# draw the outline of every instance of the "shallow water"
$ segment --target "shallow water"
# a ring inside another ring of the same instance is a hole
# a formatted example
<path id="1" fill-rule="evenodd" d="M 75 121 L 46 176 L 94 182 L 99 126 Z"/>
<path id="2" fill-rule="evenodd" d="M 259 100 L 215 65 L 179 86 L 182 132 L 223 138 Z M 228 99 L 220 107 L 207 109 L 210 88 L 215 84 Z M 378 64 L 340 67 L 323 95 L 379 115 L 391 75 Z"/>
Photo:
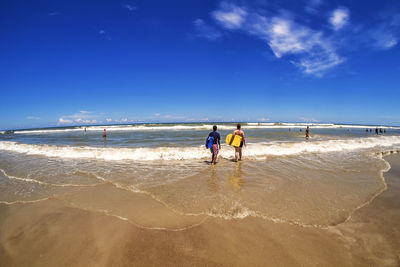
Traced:
<path id="1" fill-rule="evenodd" d="M 178 229 L 197 224 L 208 217 L 216 217 L 228 220 L 244 218 L 250 216 L 277 222 L 283 222 L 305 226 L 324 227 L 344 222 L 355 210 L 369 202 L 387 187 L 381 174 L 390 167 L 380 156 L 380 152 L 400 149 L 400 129 L 388 126 L 383 136 L 364 131 L 367 126 L 311 125 L 312 139 L 304 140 L 304 125 L 298 124 L 285 125 L 257 124 L 243 125 L 248 145 L 243 149 L 244 161 L 233 163 L 233 149 L 225 144 L 224 139 L 217 166 L 209 166 L 210 152 L 203 146 L 211 125 L 195 124 L 171 125 L 151 125 L 107 126 L 108 135 L 106 139 L 101 138 L 103 126 L 80 128 L 39 129 L 28 131 L 17 131 L 12 134 L 0 134 L 0 201 L 10 203 L 54 198 L 79 208 L 103 212 L 124 220 L 135 220 L 135 224 L 148 228 L 163 228 Z M 219 125 L 222 140 L 234 129 L 234 124 Z M 131 215 L 138 212 L 144 215 L 139 218 Z M 134 193 L 140 193 L 144 199 L 139 198 Z"/>

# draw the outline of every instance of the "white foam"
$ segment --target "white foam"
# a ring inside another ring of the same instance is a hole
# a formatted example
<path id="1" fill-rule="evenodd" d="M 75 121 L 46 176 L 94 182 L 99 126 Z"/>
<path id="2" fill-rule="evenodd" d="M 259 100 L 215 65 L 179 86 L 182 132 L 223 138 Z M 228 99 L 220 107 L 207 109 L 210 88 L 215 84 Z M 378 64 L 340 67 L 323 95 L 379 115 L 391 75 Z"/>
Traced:
<path id="1" fill-rule="evenodd" d="M 105 148 L 64 146 L 25 144 L 3 140 L 0 144 L 0 150 L 4 150 L 32 155 L 40 155 L 49 157 L 72 158 L 91 158 L 107 160 L 136 160 L 141 161 L 164 160 L 185 160 L 209 158 L 210 154 L 209 150 L 203 146 L 189 147 L 166 147 L 148 148 L 144 147 L 140 148 L 121 148 L 113 147 Z M 376 148 L 400 147 L 400 136 L 380 136 L 378 137 L 356 138 L 340 140 L 329 140 L 309 142 L 304 141 L 300 142 L 289 142 L 275 143 L 277 142 L 252 143 L 248 144 L 243 153 L 247 157 L 252 157 L 258 159 L 274 155 L 274 156 L 291 155 L 303 153 L 321 153 L 352 150 Z M 219 155 L 225 158 L 231 158 L 233 153 L 231 148 L 224 144 Z"/>
<path id="2" fill-rule="evenodd" d="M 25 130 L 18 131 L 17 129 L 14 133 L 19 134 L 33 134 L 52 133 L 75 132 L 83 132 L 85 127 L 87 131 L 103 131 L 104 128 L 108 131 L 171 131 L 194 130 L 211 130 L 213 125 L 211 124 L 185 125 L 187 124 L 159 125 L 155 125 L 143 124 L 141 125 L 114 125 L 92 126 L 77 126 L 76 128 L 56 129 Z M 379 126 L 357 125 L 352 125 L 321 123 L 243 123 L 243 129 L 269 129 L 292 128 L 304 128 L 308 126 L 315 129 L 324 129 L 347 128 L 353 128 L 362 129 L 379 127 L 377 128 L 394 129 L 400 129 L 400 127 L 390 126 Z M 220 125 L 217 124 L 219 130 L 234 130 L 236 126 L 234 125 L 228 125 L 224 124 Z"/>

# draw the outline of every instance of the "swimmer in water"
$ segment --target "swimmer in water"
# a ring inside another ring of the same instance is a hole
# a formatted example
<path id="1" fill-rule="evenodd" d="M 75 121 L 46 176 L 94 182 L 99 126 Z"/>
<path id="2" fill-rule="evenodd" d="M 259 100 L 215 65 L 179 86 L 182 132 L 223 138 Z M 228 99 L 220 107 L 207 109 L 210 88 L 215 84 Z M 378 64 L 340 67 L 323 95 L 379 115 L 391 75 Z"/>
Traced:
<path id="1" fill-rule="evenodd" d="M 307 141 L 310 137 L 309 132 L 309 127 L 308 125 L 305 132 L 305 137 Z"/>

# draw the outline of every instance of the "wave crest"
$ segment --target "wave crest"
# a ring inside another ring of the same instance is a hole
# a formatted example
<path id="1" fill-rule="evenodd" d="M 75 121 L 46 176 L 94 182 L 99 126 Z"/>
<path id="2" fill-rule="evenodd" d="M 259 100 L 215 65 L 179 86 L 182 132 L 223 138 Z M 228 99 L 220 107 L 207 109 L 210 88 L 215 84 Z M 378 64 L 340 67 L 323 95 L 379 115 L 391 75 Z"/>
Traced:
<path id="1" fill-rule="evenodd" d="M 107 148 L 63 146 L 30 144 L 26 144 L 9 141 L 2 141 L 0 144 L 0 150 L 22 153 L 30 155 L 40 155 L 48 157 L 73 158 L 91 158 L 107 160 L 137 160 L 141 161 L 164 160 L 187 160 L 208 158 L 210 155 L 209 150 L 204 148 L 204 146 L 188 147 L 162 147 L 150 148 L 146 147 L 138 148 L 125 148 L 111 147 Z M 304 153 L 318 153 L 335 152 L 355 150 L 377 148 L 381 147 L 383 148 L 400 146 L 400 136 L 382 136 L 378 137 L 357 138 L 341 140 L 329 140 L 309 142 L 304 141 L 300 142 L 265 143 L 250 143 L 244 150 L 245 157 L 263 158 L 270 156 L 279 156 L 292 155 Z M 219 155 L 225 158 L 231 158 L 233 151 L 227 145 L 223 145 Z"/>

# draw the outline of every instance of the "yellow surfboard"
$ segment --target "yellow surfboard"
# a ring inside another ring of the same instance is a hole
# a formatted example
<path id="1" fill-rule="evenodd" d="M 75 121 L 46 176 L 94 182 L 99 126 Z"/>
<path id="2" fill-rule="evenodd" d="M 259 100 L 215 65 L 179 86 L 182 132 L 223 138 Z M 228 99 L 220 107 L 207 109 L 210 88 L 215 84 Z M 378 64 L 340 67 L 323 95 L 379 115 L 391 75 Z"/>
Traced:
<path id="1" fill-rule="evenodd" d="M 231 145 L 235 147 L 240 147 L 240 142 L 241 144 L 242 137 L 238 135 L 235 135 L 235 137 Z M 230 141 L 232 137 L 232 134 L 229 134 L 226 138 L 226 142 L 229 146 Z"/>

